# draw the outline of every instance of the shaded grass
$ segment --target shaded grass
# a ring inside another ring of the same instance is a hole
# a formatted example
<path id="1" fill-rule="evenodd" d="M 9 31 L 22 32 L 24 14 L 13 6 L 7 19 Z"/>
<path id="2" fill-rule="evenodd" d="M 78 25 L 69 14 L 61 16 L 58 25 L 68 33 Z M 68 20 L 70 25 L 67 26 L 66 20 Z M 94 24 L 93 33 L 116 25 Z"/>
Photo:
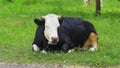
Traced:
<path id="1" fill-rule="evenodd" d="M 42 64 L 40 63 L 47 64 L 56 64 L 75 65 L 102 66 L 108 66 L 119 65 L 120 63 L 120 45 L 119 47 L 120 41 L 119 43 L 120 37 L 120 26 L 120 19 L 119 15 L 120 11 L 120 7 L 118 4 L 118 2 L 114 1 L 105 0 L 104 2 L 104 6 L 102 9 L 102 15 L 98 17 L 95 16 L 95 9 L 92 9 L 95 7 L 95 3 L 92 3 L 90 6 L 86 7 L 83 4 L 82 0 L 78 1 L 74 1 L 70 0 L 71 1 L 62 0 L 64 1 L 58 0 L 43 1 L 33 0 L 23 0 L 17 1 L 19 0 L 15 0 L 12 2 L 6 2 L 5 0 L 1 0 L 0 3 L 0 49 L 0 62 L 6 62 L 13 63 L 11 62 L 27 63 L 31 63 Z M 98 33 L 99 37 L 99 47 L 98 51 L 92 53 L 87 51 L 87 49 L 83 52 L 76 52 L 68 54 L 64 53 L 50 53 L 46 54 L 36 53 L 32 52 L 31 47 L 31 43 L 33 42 L 35 31 L 37 26 L 33 23 L 34 18 L 40 18 L 40 16 L 48 14 L 49 13 L 54 13 L 60 15 L 66 16 L 81 17 L 92 22 L 96 29 Z"/>

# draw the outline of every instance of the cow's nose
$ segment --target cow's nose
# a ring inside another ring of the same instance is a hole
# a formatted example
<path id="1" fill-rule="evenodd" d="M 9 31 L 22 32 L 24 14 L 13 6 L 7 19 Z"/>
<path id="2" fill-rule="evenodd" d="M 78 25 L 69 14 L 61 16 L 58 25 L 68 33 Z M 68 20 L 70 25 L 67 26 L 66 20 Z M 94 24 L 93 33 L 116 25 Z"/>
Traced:
<path id="1" fill-rule="evenodd" d="M 51 38 L 53 42 L 57 42 L 58 41 L 58 37 L 51 37 Z"/>

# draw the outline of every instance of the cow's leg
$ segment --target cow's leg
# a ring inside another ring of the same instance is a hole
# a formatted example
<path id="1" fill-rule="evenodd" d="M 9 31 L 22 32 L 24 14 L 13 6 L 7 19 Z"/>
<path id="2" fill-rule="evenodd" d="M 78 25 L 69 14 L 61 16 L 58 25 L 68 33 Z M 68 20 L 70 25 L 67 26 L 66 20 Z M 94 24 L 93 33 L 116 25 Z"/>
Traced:
<path id="1" fill-rule="evenodd" d="M 40 50 L 40 49 L 37 44 L 33 44 L 32 46 L 32 50 L 36 52 L 39 52 Z"/>
<path id="2" fill-rule="evenodd" d="M 89 36 L 91 44 L 90 47 L 89 51 L 93 51 L 97 50 L 98 40 L 98 36 L 94 33 L 93 32 L 89 34 L 91 35 Z"/>
<path id="3" fill-rule="evenodd" d="M 41 53 L 46 54 L 47 53 L 44 49 L 40 51 Z"/>
<path id="4" fill-rule="evenodd" d="M 92 32 L 92 34 L 91 32 L 83 47 L 89 46 L 87 47 L 89 47 L 89 51 L 93 51 L 97 50 L 98 38 L 97 34 L 96 34 Z"/>
<path id="5" fill-rule="evenodd" d="M 69 46 L 66 42 L 65 44 L 63 44 L 61 49 L 62 49 L 63 52 L 68 52 L 69 48 Z"/>
<path id="6" fill-rule="evenodd" d="M 35 52 L 47 53 L 45 49 L 47 47 L 40 46 L 39 44 L 33 43 L 32 46 L 32 50 Z"/>
<path id="7" fill-rule="evenodd" d="M 45 49 L 45 51 L 46 51 L 50 52 L 55 53 L 56 50 L 57 52 L 56 47 L 58 45 L 47 45 Z"/>
<path id="8" fill-rule="evenodd" d="M 75 47 L 69 50 L 68 53 L 74 52 L 74 51 L 78 50 L 83 51 L 83 49 L 81 50 L 82 49 L 78 46 L 79 47 Z"/>
<path id="9" fill-rule="evenodd" d="M 48 45 L 46 41 L 44 40 L 43 44 L 40 44 L 43 46 L 40 46 L 40 52 L 44 54 L 46 54 L 48 50 Z"/>
<path id="10" fill-rule="evenodd" d="M 68 50 L 73 50 L 71 49 L 75 47 L 74 46 L 72 42 L 70 36 L 69 38 L 69 34 L 65 31 L 63 30 L 64 33 L 62 33 L 62 37 L 63 39 L 61 40 L 64 40 L 64 44 L 62 45 L 61 50 L 64 52 L 72 52 Z"/>

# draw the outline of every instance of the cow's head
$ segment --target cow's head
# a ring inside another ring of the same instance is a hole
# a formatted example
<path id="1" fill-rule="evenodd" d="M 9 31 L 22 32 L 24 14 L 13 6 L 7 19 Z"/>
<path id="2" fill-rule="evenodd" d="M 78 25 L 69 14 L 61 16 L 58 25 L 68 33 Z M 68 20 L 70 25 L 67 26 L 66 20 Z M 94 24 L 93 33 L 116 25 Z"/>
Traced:
<path id="1" fill-rule="evenodd" d="M 40 17 L 43 19 L 41 20 L 35 19 L 34 21 L 37 25 L 41 26 L 39 25 L 44 25 L 45 26 L 44 35 L 47 40 L 48 40 L 48 44 L 55 45 L 56 45 L 59 40 L 58 34 L 58 30 L 57 32 L 59 25 L 60 27 L 60 24 L 59 19 L 62 17 L 54 14 L 49 14 L 45 16 Z"/>

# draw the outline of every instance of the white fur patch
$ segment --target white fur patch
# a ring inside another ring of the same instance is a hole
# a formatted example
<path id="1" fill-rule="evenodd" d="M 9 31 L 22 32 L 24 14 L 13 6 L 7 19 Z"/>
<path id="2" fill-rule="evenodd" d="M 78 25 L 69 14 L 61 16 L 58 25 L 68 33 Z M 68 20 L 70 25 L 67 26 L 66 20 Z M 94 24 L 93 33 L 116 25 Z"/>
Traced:
<path id="1" fill-rule="evenodd" d="M 35 44 L 32 45 L 34 51 L 38 52 L 39 50 L 40 52 L 40 48 Z"/>
<path id="2" fill-rule="evenodd" d="M 41 53 L 46 54 L 47 52 L 45 50 L 41 50 Z"/>
<path id="3" fill-rule="evenodd" d="M 97 50 L 97 48 L 93 47 L 92 46 L 89 50 L 89 51 L 93 52 L 93 51 Z"/>
<path id="4" fill-rule="evenodd" d="M 75 50 L 73 49 L 72 49 L 67 52 L 70 53 L 71 53 Z"/>

